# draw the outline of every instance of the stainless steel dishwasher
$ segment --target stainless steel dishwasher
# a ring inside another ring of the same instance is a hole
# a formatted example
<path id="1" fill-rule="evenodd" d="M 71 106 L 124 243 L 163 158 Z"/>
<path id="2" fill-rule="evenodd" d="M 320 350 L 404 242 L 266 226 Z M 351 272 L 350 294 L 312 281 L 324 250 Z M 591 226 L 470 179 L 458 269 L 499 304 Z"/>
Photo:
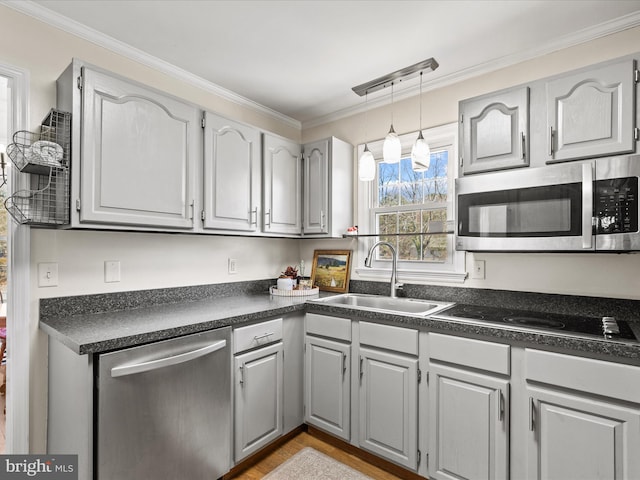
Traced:
<path id="1" fill-rule="evenodd" d="M 95 476 L 100 480 L 216 479 L 228 471 L 231 464 L 231 381 L 230 327 L 218 329 L 100 355 L 98 361 L 97 397 L 96 468 Z"/>

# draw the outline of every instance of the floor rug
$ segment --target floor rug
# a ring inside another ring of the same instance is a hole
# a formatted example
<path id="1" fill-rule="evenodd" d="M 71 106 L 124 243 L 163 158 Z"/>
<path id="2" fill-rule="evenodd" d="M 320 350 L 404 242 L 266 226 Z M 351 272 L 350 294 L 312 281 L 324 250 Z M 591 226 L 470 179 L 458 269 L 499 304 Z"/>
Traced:
<path id="1" fill-rule="evenodd" d="M 306 447 L 265 476 L 262 480 L 372 480 L 371 478 L 353 469 L 310 447 Z"/>

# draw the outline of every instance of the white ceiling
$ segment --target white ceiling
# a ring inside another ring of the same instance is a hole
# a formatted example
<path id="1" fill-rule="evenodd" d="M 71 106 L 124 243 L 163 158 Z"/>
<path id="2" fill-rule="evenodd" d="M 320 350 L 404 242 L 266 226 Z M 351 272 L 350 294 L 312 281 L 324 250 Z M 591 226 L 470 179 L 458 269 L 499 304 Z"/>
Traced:
<path id="1" fill-rule="evenodd" d="M 83 28 L 84 36 L 104 41 L 114 39 L 218 86 L 300 122 L 304 125 L 332 117 L 361 106 L 364 100 L 351 91 L 352 87 L 431 57 L 439 62 L 440 68 L 424 77 L 425 90 L 640 24 L 640 0 L 609 1 L 517 0 L 492 1 L 472 0 L 375 1 L 257 0 L 37 0 L 29 2 L 8 0 L 7 4 L 18 9 L 29 7 L 71 30 Z M 390 89 L 386 89 L 370 97 L 388 98 Z"/>

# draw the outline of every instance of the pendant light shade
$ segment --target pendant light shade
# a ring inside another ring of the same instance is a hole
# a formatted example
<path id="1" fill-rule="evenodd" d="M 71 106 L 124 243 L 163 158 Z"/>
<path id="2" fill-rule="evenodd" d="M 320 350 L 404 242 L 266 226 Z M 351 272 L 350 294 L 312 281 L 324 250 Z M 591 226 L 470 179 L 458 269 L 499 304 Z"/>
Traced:
<path id="1" fill-rule="evenodd" d="M 385 138 L 383 144 L 383 163 L 394 164 L 400 162 L 401 154 L 401 142 L 393 127 L 393 82 L 391 82 L 391 124 L 389 132 Z"/>
<path id="2" fill-rule="evenodd" d="M 398 136 L 394 130 L 393 125 L 391 125 L 389 132 L 385 138 L 383 145 L 383 159 L 384 163 L 394 164 L 400 162 L 401 156 L 401 144 L 400 140 Z"/>
<path id="3" fill-rule="evenodd" d="M 429 169 L 430 161 L 430 148 L 428 144 L 423 137 L 421 130 L 417 139 L 412 148 L 411 157 L 413 170 L 419 172 L 425 171 Z"/>
<path id="4" fill-rule="evenodd" d="M 420 94 L 419 98 L 420 112 L 420 129 L 418 137 L 412 148 L 411 156 L 412 162 L 412 167 L 414 171 L 421 172 L 428 170 L 430 163 L 430 148 L 423 136 L 422 131 L 422 79 L 423 73 L 420 71 Z"/>
<path id="5" fill-rule="evenodd" d="M 367 145 L 365 144 L 364 152 L 360 155 L 358 165 L 358 175 L 360 181 L 372 181 L 375 177 L 376 169 L 375 164 L 375 160 Z"/>

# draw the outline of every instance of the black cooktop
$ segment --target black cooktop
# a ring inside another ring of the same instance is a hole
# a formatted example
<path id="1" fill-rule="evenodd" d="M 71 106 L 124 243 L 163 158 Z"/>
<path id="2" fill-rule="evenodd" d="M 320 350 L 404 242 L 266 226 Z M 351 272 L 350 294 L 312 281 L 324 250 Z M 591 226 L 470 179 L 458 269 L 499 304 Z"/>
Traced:
<path id="1" fill-rule="evenodd" d="M 622 320 L 611 321 L 607 316 L 606 329 L 602 317 L 578 316 L 492 307 L 458 304 L 437 314 L 438 318 L 449 319 L 484 321 L 528 329 L 551 331 L 568 334 L 575 334 L 593 336 L 606 339 L 617 340 L 638 341 L 627 322 Z"/>

